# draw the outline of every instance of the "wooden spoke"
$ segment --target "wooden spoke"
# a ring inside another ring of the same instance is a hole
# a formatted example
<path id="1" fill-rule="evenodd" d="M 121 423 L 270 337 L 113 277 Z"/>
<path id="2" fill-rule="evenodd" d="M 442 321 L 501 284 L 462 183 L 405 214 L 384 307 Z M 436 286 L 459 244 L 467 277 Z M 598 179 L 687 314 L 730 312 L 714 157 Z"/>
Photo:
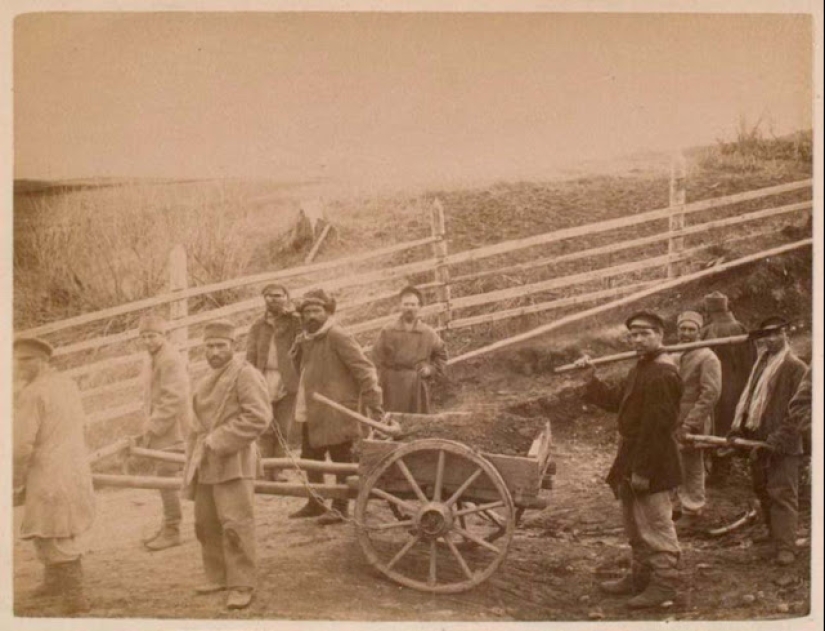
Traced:
<path id="1" fill-rule="evenodd" d="M 382 499 L 384 499 L 410 512 L 415 513 L 417 509 L 412 505 L 405 501 L 381 489 L 374 487 L 370 489 L 370 494 L 374 495 Z"/>
<path id="2" fill-rule="evenodd" d="M 448 506 L 452 506 L 461 496 L 467 489 L 483 472 L 482 468 L 478 467 L 474 472 L 455 492 L 445 503 Z"/>
<path id="3" fill-rule="evenodd" d="M 446 456 L 446 452 L 443 450 L 439 451 L 434 487 L 433 502 L 440 502 L 441 500 L 443 480 L 444 468 Z"/>
<path id="4" fill-rule="evenodd" d="M 407 466 L 400 457 L 396 462 L 397 466 L 407 480 L 415 494 L 422 503 L 426 503 L 429 501 L 415 479 Z"/>
<path id="5" fill-rule="evenodd" d="M 387 565 L 387 569 L 390 569 L 407 554 L 412 547 L 419 541 L 420 537 L 421 536 L 417 535 L 410 538 L 407 542 L 395 556 L 391 559 Z"/>
<path id="6" fill-rule="evenodd" d="M 452 529 L 466 539 L 473 542 L 494 552 L 497 554 L 501 552 L 499 548 L 490 543 L 484 539 L 477 536 L 459 527 L 455 527 Z"/>
<path id="7" fill-rule="evenodd" d="M 414 526 L 414 519 L 407 519 L 409 520 L 390 522 L 384 522 L 379 524 L 366 526 L 367 530 L 378 531 L 383 531 L 400 528 L 408 528 Z"/>
<path id="8" fill-rule="evenodd" d="M 461 554 L 449 537 L 445 537 L 444 540 L 453 555 L 461 567 L 464 573 L 468 579 L 472 580 L 474 577 L 473 573 L 469 567 Z"/>
<path id="9" fill-rule="evenodd" d="M 501 517 L 495 513 L 489 510 L 485 510 L 481 512 L 485 516 L 491 521 L 495 523 L 499 528 L 502 528 L 506 525 Z"/>
<path id="10" fill-rule="evenodd" d="M 497 508 L 505 507 L 504 501 L 497 501 L 485 504 L 477 505 L 471 507 L 458 510 L 453 513 L 454 516 L 458 516 L 471 514 L 488 511 Z"/>
<path id="11" fill-rule="evenodd" d="M 437 582 L 437 552 L 436 541 L 432 540 L 430 543 L 430 558 L 428 582 L 429 586 L 435 586 Z"/>

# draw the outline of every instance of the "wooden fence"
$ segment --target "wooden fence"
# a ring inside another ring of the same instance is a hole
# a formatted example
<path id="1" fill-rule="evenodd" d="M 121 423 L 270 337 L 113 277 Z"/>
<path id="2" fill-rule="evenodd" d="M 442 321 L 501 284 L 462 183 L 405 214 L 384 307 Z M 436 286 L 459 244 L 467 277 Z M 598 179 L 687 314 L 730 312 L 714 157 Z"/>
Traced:
<path id="1" fill-rule="evenodd" d="M 186 355 L 193 379 L 205 370 L 205 362 L 198 358 L 198 327 L 215 318 L 233 318 L 240 336 L 248 332 L 250 320 L 263 312 L 263 302 L 258 294 L 227 305 L 189 314 L 188 299 L 230 289 L 255 288 L 269 282 L 289 282 L 293 299 L 318 286 L 342 295 L 338 314 L 349 330 L 358 336 L 375 331 L 394 319 L 394 298 L 402 285 L 412 281 L 435 298 L 422 311 L 422 316 L 433 319 L 439 329 L 447 332 L 533 314 L 600 302 L 599 310 L 638 294 L 647 295 L 693 274 L 689 268 L 721 241 L 711 238 L 721 230 L 748 228 L 724 239 L 724 244 L 775 234 L 775 226 L 761 231 L 752 227 L 770 220 L 811 210 L 811 199 L 689 224 L 686 220 L 703 212 L 793 192 L 812 191 L 811 179 L 685 204 L 683 162 L 676 160 L 672 174 L 669 207 L 450 253 L 444 207 L 436 199 L 431 208 L 430 234 L 405 242 L 339 259 L 243 277 L 203 286 L 189 287 L 185 252 L 178 246 L 170 254 L 169 290 L 161 295 L 29 329 L 18 334 L 67 337 L 75 341 L 57 345 L 55 357 L 62 370 L 79 381 L 91 424 L 122 417 L 140 411 L 140 365 L 147 359 L 135 342 L 139 334 L 134 326 L 116 334 L 99 333 L 100 325 L 113 319 L 168 307 L 172 342 Z M 639 227 L 639 236 L 591 245 L 588 240 L 611 240 L 616 230 Z M 547 255 L 534 250 L 564 243 L 569 251 Z M 475 292 L 478 283 L 495 281 L 506 286 Z M 416 260 L 393 265 L 386 260 L 401 254 Z M 478 348 L 453 359 L 451 364 L 487 351 Z M 662 224 L 665 228 L 646 235 L 641 227 Z M 701 234 L 701 244 L 686 247 L 687 239 Z M 539 277 L 526 281 L 511 282 L 520 273 Z M 528 260 L 512 263 L 513 253 L 520 253 Z M 609 260 L 613 255 L 631 258 L 617 264 Z M 572 273 L 557 274 L 562 265 L 572 266 Z M 802 247 L 811 241 L 801 240 L 790 247 Z M 510 257 L 510 261 L 496 262 L 500 256 Z M 658 246 L 667 250 L 651 253 Z M 90 325 L 99 326 L 89 334 Z"/>

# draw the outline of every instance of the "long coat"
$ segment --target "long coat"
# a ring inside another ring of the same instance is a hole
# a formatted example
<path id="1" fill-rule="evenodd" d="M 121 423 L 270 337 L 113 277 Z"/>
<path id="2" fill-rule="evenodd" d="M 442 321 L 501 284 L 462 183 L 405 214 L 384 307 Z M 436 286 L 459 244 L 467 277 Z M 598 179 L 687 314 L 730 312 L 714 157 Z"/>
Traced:
<path id="1" fill-rule="evenodd" d="M 77 386 L 73 380 L 48 368 L 32 382 L 20 390 L 15 397 L 14 416 L 14 487 L 25 485 L 25 504 L 21 530 L 21 537 L 64 538 L 80 535 L 91 527 L 95 514 L 95 504 L 91 473 L 84 433 L 85 416 Z"/>
<path id="2" fill-rule="evenodd" d="M 213 371 L 198 383 L 193 396 L 193 421 L 186 447 L 186 462 L 184 470 L 184 497 L 194 499 L 195 483 L 216 484 L 238 479 L 253 479 L 262 474 L 259 451 L 256 442 L 259 435 L 265 431 L 272 419 L 272 408 L 264 378 L 253 366 L 244 360 L 235 358 L 223 367 Z"/>
<path id="3" fill-rule="evenodd" d="M 586 399 L 610 412 L 618 412 L 618 427 L 620 436 L 618 452 L 607 477 L 607 481 L 618 497 L 620 484 L 634 473 L 648 479 L 650 493 L 673 489 L 682 483 L 681 463 L 674 432 L 678 424 L 679 406 L 682 393 L 682 384 L 675 364 L 666 354 L 661 352 L 641 357 L 621 385 L 610 386 L 594 378 L 587 386 Z"/>
<path id="4" fill-rule="evenodd" d="M 715 347 L 713 351 L 720 360 L 722 371 L 722 390 L 714 411 L 714 435 L 724 436 L 730 429 L 738 402 L 756 358 L 756 350 L 752 341 L 740 344 Z M 740 335 L 748 333 L 747 328 L 735 319 L 730 311 L 709 313 L 710 319 L 702 331 L 701 339 L 715 339 Z"/>
<path id="5" fill-rule="evenodd" d="M 715 354 L 708 348 L 699 348 L 682 353 L 677 360 L 679 371 L 683 386 L 683 391 L 680 404 L 679 423 L 695 434 L 706 434 L 711 431 L 715 406 L 720 396 L 722 384 L 721 362 Z"/>
<path id="6" fill-rule="evenodd" d="M 379 375 L 379 381 L 383 395 L 384 409 L 388 411 L 414 413 L 430 413 L 430 400 L 428 380 L 421 377 L 417 371 L 423 366 L 430 366 L 435 377 L 443 375 L 447 359 L 445 344 L 436 331 L 418 319 L 410 330 L 406 328 L 400 319 L 383 328 L 373 348 L 373 356 Z"/>
<path id="7" fill-rule="evenodd" d="M 144 426 L 144 433 L 149 436 L 147 448 L 162 449 L 181 443 L 184 433 L 189 432 L 190 416 L 190 389 L 188 372 L 180 353 L 167 340 L 155 354 L 150 356 L 144 396 L 146 419 Z"/>
<path id="8" fill-rule="evenodd" d="M 287 393 L 296 393 L 298 386 L 298 376 L 290 357 L 290 351 L 296 338 L 302 330 L 300 317 L 293 311 L 289 311 L 274 319 L 274 325 L 268 319 L 266 315 L 262 317 L 251 326 L 247 341 L 246 359 L 262 373 L 266 371 L 270 346 L 274 334 L 277 351 L 278 369 L 281 373 L 283 385 Z"/>
<path id="9" fill-rule="evenodd" d="M 296 341 L 292 354 L 297 369 L 303 372 L 301 376 L 306 413 L 307 432 L 311 447 L 324 447 L 354 440 L 361 436 L 360 424 L 343 413 L 313 399 L 313 394 L 317 392 L 352 410 L 369 409 L 382 410 L 382 395 L 374 365 L 366 356 L 354 337 L 340 326 L 333 324 L 310 336 L 302 335 Z"/>

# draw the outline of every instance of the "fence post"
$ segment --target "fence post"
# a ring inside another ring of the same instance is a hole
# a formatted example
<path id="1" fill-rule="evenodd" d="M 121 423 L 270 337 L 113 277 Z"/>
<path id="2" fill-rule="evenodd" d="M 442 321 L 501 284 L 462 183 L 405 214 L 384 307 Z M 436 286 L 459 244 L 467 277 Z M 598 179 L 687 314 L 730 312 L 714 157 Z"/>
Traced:
<path id="1" fill-rule="evenodd" d="M 671 162 L 670 187 L 670 200 L 669 204 L 670 210 L 669 229 L 672 234 L 679 233 L 684 227 L 684 208 L 686 200 L 685 188 L 686 170 L 684 154 L 680 151 L 673 155 Z M 683 265 L 678 259 L 684 247 L 684 237 L 678 236 L 671 236 L 668 245 L 668 253 L 671 258 L 668 268 L 668 278 L 674 278 L 679 276 Z"/>
<path id="2" fill-rule="evenodd" d="M 176 244 L 170 252 L 168 265 L 169 269 L 169 291 L 174 292 L 183 290 L 188 288 L 188 275 L 186 251 L 181 244 Z M 185 318 L 188 314 L 188 300 L 184 299 L 170 303 L 170 319 L 174 325 L 175 320 Z M 169 337 L 171 342 L 176 348 L 180 348 L 188 339 L 188 327 L 180 327 L 172 330 Z M 188 351 L 183 357 L 188 366 Z"/>
<path id="3" fill-rule="evenodd" d="M 441 200 L 435 199 L 431 211 L 431 222 L 432 236 L 438 239 L 433 245 L 433 251 L 437 261 L 434 273 L 434 281 L 439 284 L 436 290 L 437 300 L 446 305 L 446 311 L 439 314 L 438 325 L 442 328 L 448 328 L 451 320 L 449 269 L 446 261 L 447 253 L 446 232 L 444 210 Z"/>

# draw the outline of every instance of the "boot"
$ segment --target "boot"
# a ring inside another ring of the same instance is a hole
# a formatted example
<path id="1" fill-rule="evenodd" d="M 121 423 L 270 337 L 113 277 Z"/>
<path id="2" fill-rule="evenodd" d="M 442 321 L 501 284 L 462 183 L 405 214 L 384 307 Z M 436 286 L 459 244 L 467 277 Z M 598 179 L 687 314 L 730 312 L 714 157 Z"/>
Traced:
<path id="1" fill-rule="evenodd" d="M 54 564 L 49 564 L 44 566 L 44 580 L 32 593 L 32 598 L 47 598 L 57 596 L 60 592 L 59 571 Z"/>
<path id="2" fill-rule="evenodd" d="M 179 527 L 176 523 L 175 525 L 164 525 L 156 538 L 145 544 L 145 547 L 150 551 L 158 551 L 181 545 L 180 532 Z"/>
<path id="3" fill-rule="evenodd" d="M 250 588 L 236 588 L 231 590 L 227 599 L 227 609 L 234 610 L 244 609 L 251 604 L 254 594 L 254 590 Z"/>
<path id="4" fill-rule="evenodd" d="M 157 538 L 162 532 L 164 528 L 164 524 L 162 523 L 150 536 L 144 537 L 140 540 L 143 544 L 147 544 Z"/>
<path id="5" fill-rule="evenodd" d="M 619 579 L 601 582 L 599 586 L 602 591 L 608 594 L 615 595 L 634 595 L 642 593 L 648 585 L 650 581 L 650 570 L 638 563 L 633 563 L 631 573 Z"/>
<path id="6" fill-rule="evenodd" d="M 337 500 L 333 500 L 331 510 L 322 515 L 318 520 L 319 525 L 330 525 L 344 522 L 344 521 L 348 516 L 348 501 L 336 499 Z"/>
<path id="7" fill-rule="evenodd" d="M 326 511 L 325 507 L 321 502 L 311 497 L 306 504 L 300 509 L 292 513 L 288 516 L 290 519 L 316 517 L 314 516 L 323 515 Z"/>
<path id="8" fill-rule="evenodd" d="M 63 587 L 63 614 L 67 616 L 86 613 L 90 611 L 90 606 L 85 596 L 83 586 L 81 559 L 78 559 L 74 561 L 58 565 Z"/>
<path id="9" fill-rule="evenodd" d="M 656 607 L 660 606 L 668 601 L 673 601 L 676 597 L 676 592 L 675 588 L 661 580 L 652 580 L 645 590 L 628 601 L 627 606 L 632 609 L 640 609 Z"/>

